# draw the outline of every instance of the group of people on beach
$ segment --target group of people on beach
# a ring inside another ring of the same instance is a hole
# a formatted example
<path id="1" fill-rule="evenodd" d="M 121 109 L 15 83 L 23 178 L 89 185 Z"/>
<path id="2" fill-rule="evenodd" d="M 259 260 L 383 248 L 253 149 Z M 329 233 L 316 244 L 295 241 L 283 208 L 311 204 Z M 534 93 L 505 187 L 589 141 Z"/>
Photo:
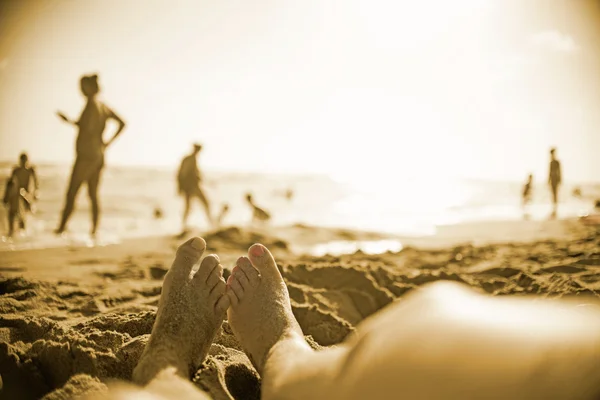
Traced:
<path id="1" fill-rule="evenodd" d="M 65 232 L 69 220 L 74 210 L 76 197 L 82 185 L 86 183 L 91 204 L 92 218 L 92 225 L 91 232 L 92 236 L 96 235 L 100 216 L 100 206 L 98 198 L 98 193 L 104 162 L 104 155 L 106 150 L 122 132 L 125 127 L 125 122 L 109 107 L 97 99 L 100 88 L 97 75 L 91 75 L 80 78 L 80 89 L 86 100 L 85 106 L 78 120 L 71 119 L 61 112 L 56 113 L 63 121 L 79 129 L 76 141 L 76 158 L 71 173 L 64 206 L 61 216 L 59 225 L 55 231 L 59 235 Z M 9 238 L 14 232 L 14 222 L 18 220 L 20 229 L 25 229 L 26 212 L 31 209 L 31 199 L 36 199 L 39 187 L 35 169 L 29 163 L 27 154 L 23 153 L 20 159 L 20 165 L 14 169 L 10 177 L 5 191 L 4 202 L 8 206 L 9 224 Z M 112 120 L 117 121 L 118 127 L 111 139 L 105 142 L 103 136 L 107 121 Z M 35 187 L 31 189 L 32 182 Z"/>
<path id="2" fill-rule="evenodd" d="M 86 184 L 91 205 L 92 223 L 91 232 L 92 238 L 97 234 L 100 216 L 99 188 L 105 161 L 105 152 L 123 131 L 126 125 L 124 121 L 118 114 L 97 98 L 100 90 L 97 74 L 80 78 L 80 89 L 86 100 L 85 106 L 78 120 L 71 119 L 61 112 L 56 113 L 62 120 L 78 130 L 76 142 L 76 158 L 71 172 L 63 210 L 55 233 L 60 235 L 65 232 L 70 218 L 74 210 L 76 197 L 82 185 Z M 20 154 L 19 165 L 14 168 L 6 184 L 3 201 L 8 211 L 8 236 L 13 237 L 16 223 L 21 230 L 25 229 L 27 211 L 33 211 L 34 201 L 38 199 L 39 184 L 35 169 L 30 163 L 27 153 Z M 185 203 L 183 215 L 183 226 L 185 232 L 192 201 L 199 200 L 211 225 L 216 222 L 220 224 L 229 210 L 229 206 L 225 204 L 215 222 L 210 210 L 210 204 L 201 186 L 202 178 L 197 162 L 197 158 L 203 145 L 195 143 L 192 152 L 182 160 L 177 177 L 179 194 L 183 196 Z M 268 221 L 271 217 L 269 213 L 255 204 L 251 194 L 246 194 L 246 200 L 253 213 L 253 221 Z M 113 120 L 119 125 L 110 140 L 105 141 L 103 136 L 108 120 Z"/>
<path id="3" fill-rule="evenodd" d="M 551 217 L 555 218 L 557 214 L 558 202 L 558 196 L 559 188 L 562 182 L 561 164 L 560 163 L 556 156 L 556 148 L 550 148 L 550 158 L 548 178 L 548 184 L 551 192 L 552 200 L 552 210 Z M 525 208 L 531 201 L 533 189 L 533 174 L 529 174 L 526 182 L 523 188 L 522 195 L 523 207 Z"/>

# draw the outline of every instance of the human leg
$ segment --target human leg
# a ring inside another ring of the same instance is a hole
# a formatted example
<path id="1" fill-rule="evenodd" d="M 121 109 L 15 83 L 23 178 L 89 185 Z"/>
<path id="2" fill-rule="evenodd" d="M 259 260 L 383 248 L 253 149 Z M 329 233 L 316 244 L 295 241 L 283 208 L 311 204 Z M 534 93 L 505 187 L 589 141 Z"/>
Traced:
<path id="1" fill-rule="evenodd" d="M 9 209 L 7 213 L 8 225 L 8 237 L 12 237 L 14 234 L 14 226 L 16 218 L 16 214 L 13 210 Z"/>
<path id="2" fill-rule="evenodd" d="M 28 210 L 28 209 L 25 205 L 25 201 L 20 195 L 18 199 L 19 201 L 19 209 L 17 213 L 17 220 L 19 225 L 19 229 L 22 231 L 26 231 L 26 214 Z"/>
<path id="3" fill-rule="evenodd" d="M 62 214 L 60 224 L 56 231 L 57 234 L 63 233 L 66 228 L 67 223 L 74 209 L 75 201 L 78 191 L 85 180 L 87 176 L 87 172 L 83 163 L 78 159 L 75 163 L 71 174 L 69 184 L 66 195 L 65 204 Z"/>
<path id="4" fill-rule="evenodd" d="M 262 377 L 264 399 L 329 398 L 333 399 L 398 398 L 456 399 L 461 398 L 591 398 L 599 393 L 600 385 L 600 312 L 591 308 L 579 308 L 566 304 L 484 296 L 463 285 L 445 282 L 432 284 L 413 292 L 359 324 L 356 333 L 335 348 L 314 352 L 307 345 L 292 313 L 285 285 L 270 253 L 258 244 L 249 250 L 249 260 L 241 257 L 228 280 L 228 295 L 232 304 L 228 314 L 231 327 Z"/>
<path id="5" fill-rule="evenodd" d="M 98 191 L 103 165 L 102 165 L 94 171 L 90 176 L 87 181 L 88 187 L 88 194 L 90 201 L 91 205 L 92 217 L 92 228 L 91 232 L 92 236 L 96 234 L 99 219 L 100 211 L 98 196 Z"/>
<path id="6" fill-rule="evenodd" d="M 553 211 L 553 215 L 556 215 L 558 206 L 558 188 L 559 188 L 558 184 L 553 184 L 552 187 L 552 191 Z"/>
<path id="7" fill-rule="evenodd" d="M 195 195 L 199 200 L 202 205 L 206 215 L 208 221 L 212 226 L 213 222 L 213 218 L 210 211 L 210 205 L 208 200 L 203 191 L 200 187 L 198 187 L 195 193 Z"/>
<path id="8" fill-rule="evenodd" d="M 183 194 L 184 198 L 184 210 L 182 220 L 182 225 L 184 232 L 187 228 L 187 222 L 190 211 L 191 205 L 191 194 L 185 190 Z"/>
<path id="9" fill-rule="evenodd" d="M 138 400 L 142 399 L 149 400 L 211 400 L 211 396 L 202 391 L 189 380 L 180 376 L 172 366 L 163 370 L 151 381 L 144 387 L 124 382 L 112 382 L 108 383 L 108 390 L 103 392 L 95 393 L 84 397 L 82 400 Z"/>

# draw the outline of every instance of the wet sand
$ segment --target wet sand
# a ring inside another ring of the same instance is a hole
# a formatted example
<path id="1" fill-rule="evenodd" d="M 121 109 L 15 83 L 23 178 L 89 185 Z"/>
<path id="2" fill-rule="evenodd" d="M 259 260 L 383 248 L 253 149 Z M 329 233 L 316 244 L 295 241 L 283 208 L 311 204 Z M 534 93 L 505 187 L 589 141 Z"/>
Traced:
<path id="1" fill-rule="evenodd" d="M 119 245 L 96 248 L 66 248 L 0 253 L 0 372 L 3 384 L 0 399 L 62 399 L 89 392 L 106 390 L 106 383 L 113 379 L 129 380 L 151 330 L 163 278 L 173 258 L 174 250 L 184 239 L 164 238 L 134 239 Z M 579 224 L 565 228 L 556 238 L 541 240 L 533 235 L 528 242 L 497 243 L 477 246 L 467 244 L 430 248 L 404 247 L 401 251 L 372 255 L 359 251 L 350 255 L 303 256 L 293 252 L 293 244 L 308 247 L 324 242 L 350 240 L 375 241 L 387 238 L 381 235 L 340 230 L 328 230 L 299 226 L 278 231 L 275 237 L 264 232 L 230 228 L 204 236 L 208 245 L 208 253 L 218 253 L 224 266 L 229 269 L 253 242 L 262 242 L 275 253 L 292 298 L 293 311 L 310 343 L 316 348 L 334 345 L 342 341 L 361 320 L 422 285 L 437 280 L 450 280 L 467 284 L 483 292 L 495 295 L 540 295 L 545 297 L 600 296 L 600 236 L 597 229 Z M 258 399 L 260 395 L 260 380 L 225 321 L 204 365 L 196 373 L 192 382 L 216 399 Z"/>

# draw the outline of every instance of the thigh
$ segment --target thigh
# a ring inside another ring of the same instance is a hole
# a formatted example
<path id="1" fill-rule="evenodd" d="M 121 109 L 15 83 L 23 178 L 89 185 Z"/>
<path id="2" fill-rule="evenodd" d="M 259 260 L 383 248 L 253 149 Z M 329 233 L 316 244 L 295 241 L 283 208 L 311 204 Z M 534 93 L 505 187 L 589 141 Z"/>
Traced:
<path id="1" fill-rule="evenodd" d="M 447 398 L 578 398 L 579 391 L 589 390 L 600 376 L 600 371 L 597 367 L 600 320 L 599 312 L 570 304 L 484 296 L 456 283 L 441 282 L 429 285 L 378 312 L 357 327 L 357 334 L 345 344 L 350 348 L 344 367 L 344 398 L 365 398 L 366 394 L 389 393 L 401 394 L 406 398 L 442 399 Z"/>
<path id="2" fill-rule="evenodd" d="M 68 192 L 73 193 L 77 192 L 81 186 L 87 179 L 89 175 L 88 165 L 87 161 L 77 158 L 73 166 L 70 178 Z"/>
<path id="3" fill-rule="evenodd" d="M 198 198 L 201 202 L 206 204 L 207 203 L 207 199 L 203 191 L 200 186 L 196 186 L 193 193 L 194 197 Z"/>
<path id="4" fill-rule="evenodd" d="M 98 164 L 94 164 L 90 165 L 90 172 L 87 181 L 88 187 L 88 191 L 91 196 L 96 196 L 100 182 L 103 168 L 104 165 L 102 161 Z"/>

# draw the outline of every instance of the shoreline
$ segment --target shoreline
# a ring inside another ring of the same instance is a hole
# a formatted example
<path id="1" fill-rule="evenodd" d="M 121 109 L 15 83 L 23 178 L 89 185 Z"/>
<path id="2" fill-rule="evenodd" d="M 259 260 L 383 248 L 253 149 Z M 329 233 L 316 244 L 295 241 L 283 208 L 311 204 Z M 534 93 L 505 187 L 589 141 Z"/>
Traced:
<path id="1" fill-rule="evenodd" d="M 164 234 L 152 233 L 147 235 L 139 234 L 121 237 L 100 234 L 100 239 L 94 240 L 84 234 L 73 234 L 62 237 L 51 236 L 52 241 L 43 241 L 48 237 L 26 236 L 13 242 L 6 241 L 0 244 L 0 254 L 57 249 L 96 248 L 112 248 L 116 246 L 128 246 L 139 247 L 140 242 L 157 242 L 173 240 L 191 234 L 198 236 L 209 236 L 233 229 L 276 237 L 289 243 L 294 253 L 306 253 L 315 255 L 329 247 L 338 254 L 349 254 L 341 252 L 343 248 L 378 248 L 376 244 L 368 243 L 375 241 L 389 241 L 388 245 L 379 245 L 382 250 L 373 254 L 383 253 L 387 251 L 399 251 L 404 245 L 423 248 L 444 247 L 466 243 L 477 245 L 508 242 L 524 242 L 557 238 L 565 238 L 594 226 L 600 225 L 600 214 L 587 217 L 590 223 L 586 224 L 584 219 L 571 217 L 562 219 L 500 220 L 476 221 L 437 225 L 434 232 L 421 235 L 409 235 L 384 231 L 378 232 L 371 230 L 352 229 L 341 227 L 315 226 L 298 223 L 289 225 L 254 227 L 235 225 L 225 226 L 217 230 L 205 231 L 196 229 L 181 233 L 168 232 Z M 343 242 L 336 247 L 335 243 L 328 247 L 329 242 Z M 399 244 L 390 243 L 395 241 Z"/>
<path id="2" fill-rule="evenodd" d="M 424 252 L 467 246 L 476 247 L 487 246 L 528 245 L 546 241 L 567 241 L 592 235 L 598 231 L 597 225 L 587 226 L 576 220 L 555 220 L 551 221 L 521 221 L 517 223 L 519 229 L 507 221 L 492 223 L 477 223 L 469 225 L 453 225 L 444 227 L 434 236 L 412 237 L 354 230 L 308 226 L 299 224 L 276 228 L 249 229 L 233 226 L 210 232 L 191 231 L 183 235 L 159 235 L 124 239 L 120 242 L 93 246 L 78 245 L 74 246 L 67 245 L 44 248 L 0 250 L 0 276 L 25 276 L 49 279 L 63 276 L 85 278 L 75 266 L 80 265 L 94 266 L 91 270 L 110 266 L 114 269 L 125 260 L 139 258 L 167 260 L 161 263 L 168 265 L 168 258 L 174 254 L 178 245 L 193 236 L 203 237 L 207 243 L 207 254 L 218 251 L 225 268 L 234 264 L 236 257 L 244 254 L 252 244 L 259 242 L 270 248 L 276 257 L 282 257 L 286 259 L 352 256 L 356 254 L 370 255 L 375 257 L 401 253 L 404 249 L 417 249 Z"/>

